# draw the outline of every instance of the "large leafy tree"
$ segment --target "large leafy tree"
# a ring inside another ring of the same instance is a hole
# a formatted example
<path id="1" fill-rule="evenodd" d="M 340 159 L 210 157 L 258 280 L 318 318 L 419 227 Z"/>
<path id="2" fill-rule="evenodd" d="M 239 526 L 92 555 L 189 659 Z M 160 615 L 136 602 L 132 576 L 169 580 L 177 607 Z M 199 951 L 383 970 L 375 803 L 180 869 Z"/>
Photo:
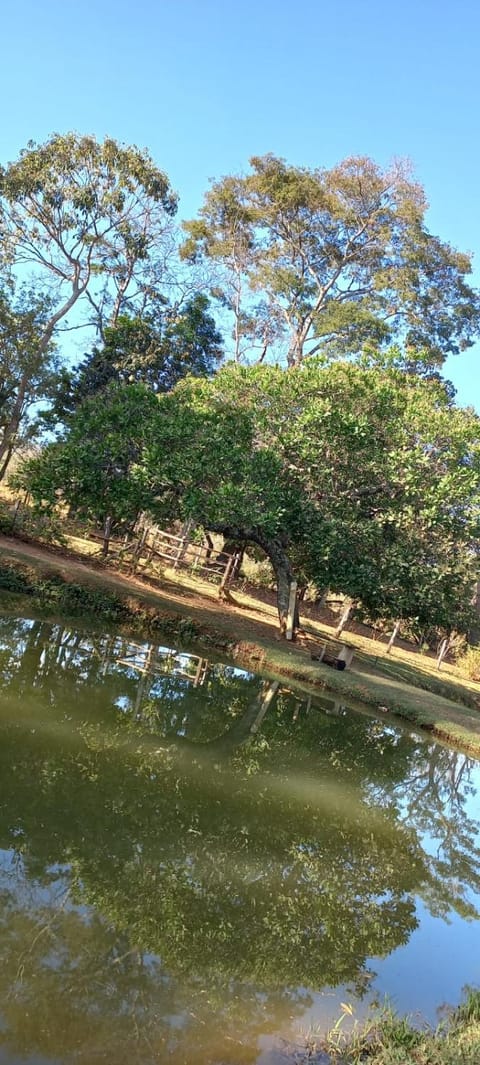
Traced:
<path id="1" fill-rule="evenodd" d="M 101 330 L 106 322 L 115 322 L 121 312 L 132 304 L 142 303 L 158 278 L 169 243 L 171 219 L 176 209 L 176 200 L 166 176 L 154 163 L 146 151 L 121 145 L 109 137 L 100 143 L 93 137 L 69 133 L 65 135 L 55 134 L 42 145 L 30 143 L 17 160 L 0 169 L 0 231 L 4 260 L 13 269 L 28 269 L 51 289 L 52 307 L 44 326 L 42 344 L 45 351 L 58 325 L 81 299 L 87 306 L 90 320 Z"/>
<path id="2" fill-rule="evenodd" d="M 441 383 L 425 381 L 397 370 L 364 369 L 344 361 L 325 367 L 310 360 L 302 366 L 285 371 L 264 365 L 250 369 L 229 365 L 211 379 L 186 378 L 172 393 L 157 396 L 140 384 L 114 386 L 104 392 L 101 405 L 93 396 L 71 418 L 62 440 L 26 467 L 21 479 L 39 503 L 54 507 L 60 496 L 98 521 L 130 522 L 139 508 L 150 510 L 159 520 L 186 517 L 230 538 L 259 546 L 269 558 L 276 575 L 281 632 L 285 631 L 291 584 L 296 574 L 361 600 L 373 615 L 417 618 L 424 623 L 465 629 L 470 619 L 469 602 L 476 577 L 480 498 L 480 451 L 479 418 L 471 411 L 456 408 Z"/>
<path id="3" fill-rule="evenodd" d="M 156 316 L 149 314 L 143 317 L 119 316 L 114 325 L 105 327 L 103 345 L 95 347 L 75 371 L 64 370 L 59 379 L 54 402 L 48 414 L 49 423 L 61 422 L 70 416 L 85 399 L 101 391 L 111 383 L 143 382 L 155 392 L 169 392 L 181 378 L 189 373 L 195 376 L 207 376 L 213 372 L 223 353 L 221 336 L 209 311 L 209 303 L 204 295 L 198 294 L 179 306 L 163 305 Z"/>
<path id="4" fill-rule="evenodd" d="M 158 487 L 154 508 L 195 518 L 206 527 L 260 546 L 269 558 L 276 574 L 280 623 L 284 630 L 291 582 L 298 570 L 319 584 L 362 599 L 374 614 L 417 617 L 438 625 L 465 627 L 476 569 L 476 546 L 479 529 L 480 471 L 479 421 L 473 412 L 455 408 L 442 384 L 407 376 L 398 371 L 365 370 L 344 362 L 326 368 L 311 362 L 286 372 L 267 366 L 252 368 L 227 367 L 211 381 L 186 381 L 170 396 L 162 397 L 154 432 L 146 450 L 149 480 Z"/>
<path id="5" fill-rule="evenodd" d="M 186 223 L 187 238 L 182 251 L 186 258 L 208 261 L 212 268 L 212 285 L 222 304 L 233 314 L 234 353 L 237 360 L 248 346 L 259 349 L 259 359 L 281 342 L 286 346 L 289 365 L 297 365 L 306 356 L 322 349 L 352 353 L 358 351 L 365 340 L 389 344 L 393 338 L 405 340 L 408 350 L 427 352 L 430 365 L 440 365 L 446 355 L 470 346 L 479 330 L 479 296 L 466 281 L 472 267 L 468 255 L 461 254 L 429 232 L 425 223 L 426 202 L 422 188 L 412 180 L 407 167 L 397 163 L 385 171 L 366 157 L 350 158 L 329 170 L 295 167 L 272 155 L 251 159 L 251 171 L 243 176 L 228 176 L 212 184 L 197 219 Z"/>

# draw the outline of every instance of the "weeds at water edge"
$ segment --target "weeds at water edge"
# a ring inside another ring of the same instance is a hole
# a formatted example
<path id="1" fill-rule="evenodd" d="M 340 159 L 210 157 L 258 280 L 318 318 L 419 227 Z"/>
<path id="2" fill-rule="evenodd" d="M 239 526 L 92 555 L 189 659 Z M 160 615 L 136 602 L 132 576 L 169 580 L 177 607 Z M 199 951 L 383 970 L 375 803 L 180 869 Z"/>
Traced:
<path id="1" fill-rule="evenodd" d="M 350 1005 L 344 1004 L 341 1017 L 327 1034 L 308 1040 L 303 1065 L 313 1065 L 317 1062 L 324 1062 L 326 1057 L 334 1065 L 480 1065 L 480 990 L 466 989 L 466 1000 L 439 1024 L 435 1030 L 414 1027 L 409 1018 L 400 1018 L 388 1004 L 361 1024 L 356 1022 L 350 1031 L 344 1031 L 344 1021 L 354 1013 Z"/>

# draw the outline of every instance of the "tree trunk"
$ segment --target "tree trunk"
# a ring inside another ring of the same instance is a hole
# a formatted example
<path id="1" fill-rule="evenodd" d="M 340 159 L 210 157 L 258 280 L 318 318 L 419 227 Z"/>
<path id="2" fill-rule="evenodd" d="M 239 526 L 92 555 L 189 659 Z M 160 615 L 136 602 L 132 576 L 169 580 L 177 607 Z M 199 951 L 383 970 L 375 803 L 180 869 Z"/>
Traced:
<path id="1" fill-rule="evenodd" d="M 234 539 L 225 539 L 223 546 L 219 554 L 234 555 L 239 559 L 236 569 L 237 573 L 242 564 L 245 551 L 245 542 Z"/>
<path id="2" fill-rule="evenodd" d="M 3 456 L 3 461 L 0 467 L 0 481 L 2 481 L 6 473 L 12 457 L 14 446 L 15 441 L 12 440 L 6 452 Z"/>
<path id="3" fill-rule="evenodd" d="M 274 570 L 277 584 L 277 605 L 281 637 L 286 638 L 287 623 L 291 588 L 294 578 L 289 559 L 283 546 L 279 541 L 273 540 L 260 544 L 267 554 Z M 296 596 L 294 612 L 292 639 L 294 640 L 300 623 L 298 601 L 298 596 Z"/>
<path id="4" fill-rule="evenodd" d="M 274 571 L 277 584 L 277 604 L 281 637 L 286 638 L 286 633 L 288 612 L 291 586 L 295 579 L 285 545 L 279 537 L 267 538 L 259 528 L 243 528 L 220 524 L 210 524 L 211 531 L 221 533 L 225 536 L 237 540 L 256 543 L 267 555 Z M 298 601 L 298 596 L 296 596 L 294 612 L 292 639 L 295 639 L 296 631 L 300 624 Z"/>
<path id="5" fill-rule="evenodd" d="M 13 451 L 18 431 L 24 410 L 26 391 L 28 383 L 28 376 L 23 376 L 19 384 L 17 394 L 9 420 L 3 430 L 3 436 L 0 446 L 0 479 L 3 479 Z"/>
<path id="6" fill-rule="evenodd" d="M 105 520 L 104 528 L 103 533 L 103 537 L 102 556 L 105 558 L 108 554 L 111 535 L 112 525 L 112 516 L 107 516 Z"/>

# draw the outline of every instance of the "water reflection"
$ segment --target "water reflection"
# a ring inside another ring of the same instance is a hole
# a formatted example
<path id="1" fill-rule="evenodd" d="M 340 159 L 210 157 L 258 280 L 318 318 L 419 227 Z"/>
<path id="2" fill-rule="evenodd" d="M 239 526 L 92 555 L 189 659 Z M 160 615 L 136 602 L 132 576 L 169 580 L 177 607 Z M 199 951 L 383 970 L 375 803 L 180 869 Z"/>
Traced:
<path id="1" fill-rule="evenodd" d="M 475 766 L 469 759 L 327 700 L 307 698 L 272 682 L 196 655 L 114 636 L 85 634 L 61 625 L 6 619 L 0 622 L 0 845 L 3 854 L 0 882 L 0 992 L 3 1008 L 0 1041 L 6 1063 L 19 1056 L 78 1062 L 256 1062 L 258 1036 L 284 1029 L 311 1004 L 313 992 L 348 982 L 360 996 L 370 984 L 382 958 L 409 939 L 418 924 L 415 899 L 420 897 L 438 919 L 454 914 L 474 921 L 480 888 L 478 825 L 470 812 Z"/>

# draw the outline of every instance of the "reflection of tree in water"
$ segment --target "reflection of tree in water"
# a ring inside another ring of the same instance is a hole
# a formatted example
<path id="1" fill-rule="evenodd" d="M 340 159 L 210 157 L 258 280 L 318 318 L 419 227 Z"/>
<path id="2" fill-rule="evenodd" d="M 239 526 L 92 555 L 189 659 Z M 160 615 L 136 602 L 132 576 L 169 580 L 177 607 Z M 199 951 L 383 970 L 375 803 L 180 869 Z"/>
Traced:
<path id="1" fill-rule="evenodd" d="M 321 713 L 312 703 L 256 679 L 218 664 L 207 670 L 202 686 L 187 678 L 192 665 L 184 654 L 176 673 L 162 673 L 160 654 L 138 702 L 139 671 L 131 665 L 128 641 L 94 636 L 79 639 L 71 630 L 39 623 L 16 630 L 11 622 L 8 638 L 2 635 L 4 729 L 0 753 L 0 845 L 21 856 L 29 885 L 40 885 L 30 906 L 22 895 L 2 894 L 4 920 L 0 985 L 12 988 L 5 1014 L 7 1027 L 0 1039 L 10 1040 L 17 1053 L 37 1053 L 68 1060 L 87 1029 L 91 1038 L 79 1061 L 152 1061 L 169 1048 L 177 1061 L 255 1061 L 253 1046 L 257 1033 L 276 1029 L 285 1013 L 302 1012 L 307 998 L 284 988 L 323 987 L 349 981 L 361 988 L 367 979 L 366 958 L 386 954 L 407 940 L 416 923 L 412 893 L 421 893 L 436 913 L 453 907 L 465 913 L 464 892 L 478 889 L 479 855 L 462 805 L 468 792 L 469 761 L 364 716 Z M 58 863 L 71 890 L 69 902 L 47 926 L 53 912 L 41 895 L 58 876 Z M 441 855 L 423 850 L 419 836 L 425 827 L 442 841 Z M 250 733 L 270 696 L 260 733 Z M 72 902 L 94 907 L 92 913 L 72 908 Z M 244 1030 L 245 1049 L 238 1048 L 238 1031 Z M 55 1044 L 54 1032 L 64 1031 L 63 1044 Z M 23 1029 L 21 1018 L 27 1009 L 31 1020 Z M 236 1041 L 229 1060 L 228 1037 Z"/>
<path id="2" fill-rule="evenodd" d="M 158 736 L 173 736 L 178 733 L 200 739 L 209 739 L 222 732 L 226 722 L 242 710 L 249 690 L 255 693 L 260 685 L 260 680 L 228 665 L 208 662 L 198 655 L 115 636 L 83 634 L 59 624 L 3 619 L 0 623 L 0 690 L 35 706 L 39 698 L 49 701 L 55 713 L 71 715 L 75 720 L 98 720 L 100 707 L 103 720 L 118 724 L 118 710 L 123 711 L 125 724 L 130 717 L 134 726 L 140 724 Z"/>
<path id="3" fill-rule="evenodd" d="M 478 839 L 479 823 L 468 815 L 467 804 L 475 790 L 472 780 L 472 773 L 475 762 L 459 753 L 437 745 L 431 745 L 428 759 L 419 757 L 419 750 L 411 758 L 408 777 L 397 785 L 391 796 L 396 809 L 404 821 L 415 826 L 416 831 L 424 838 L 431 876 L 425 888 L 424 897 L 432 913 L 444 916 L 452 909 L 466 917 L 477 916 L 478 897 L 480 897 L 480 851 Z"/>
<path id="4" fill-rule="evenodd" d="M 240 1065 L 255 1062 L 257 1038 L 269 1024 L 273 1030 L 281 1025 L 286 1013 L 301 1013 L 310 1000 L 306 992 L 281 990 L 263 994 L 232 979 L 228 986 L 205 987 L 204 981 L 194 975 L 184 984 L 168 974 L 161 962 L 138 949 L 131 941 L 96 913 L 81 913 L 56 889 L 50 905 L 23 905 L 6 891 L 2 894 L 2 956 L 4 960 L 0 972 L 3 1029 L 0 1038 L 0 1045 L 16 1057 L 34 1055 L 57 1062 L 79 1061 L 83 1064 L 155 1065 L 167 1059 L 182 1065 L 203 1065 L 212 1061 Z"/>

